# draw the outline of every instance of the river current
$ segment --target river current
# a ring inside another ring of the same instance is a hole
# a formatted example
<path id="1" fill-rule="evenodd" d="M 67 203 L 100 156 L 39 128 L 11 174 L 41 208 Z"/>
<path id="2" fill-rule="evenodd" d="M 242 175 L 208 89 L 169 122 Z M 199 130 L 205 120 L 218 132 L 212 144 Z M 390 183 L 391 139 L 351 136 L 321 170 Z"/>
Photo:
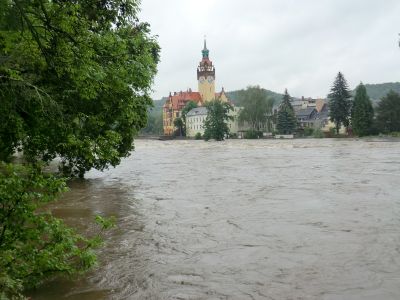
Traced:
<path id="1" fill-rule="evenodd" d="M 93 230 L 91 222 L 94 215 L 116 216 L 118 227 L 107 233 L 105 246 L 99 250 L 99 267 L 82 278 L 73 281 L 59 280 L 49 283 L 32 294 L 33 300 L 64 299 L 72 300 L 123 299 L 316 299 L 332 300 L 400 299 L 400 140 L 301 139 L 297 140 L 230 140 L 223 142 L 135 140 L 135 151 L 117 167 L 104 172 L 90 171 L 85 179 L 71 182 L 69 191 L 54 206 L 54 213 L 86 233 Z"/>

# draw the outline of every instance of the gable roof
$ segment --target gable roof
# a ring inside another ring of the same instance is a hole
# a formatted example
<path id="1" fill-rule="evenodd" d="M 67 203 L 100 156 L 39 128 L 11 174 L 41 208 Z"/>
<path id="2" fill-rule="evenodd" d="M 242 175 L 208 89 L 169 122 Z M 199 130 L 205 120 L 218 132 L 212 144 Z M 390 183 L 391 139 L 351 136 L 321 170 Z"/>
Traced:
<path id="1" fill-rule="evenodd" d="M 175 92 L 172 96 L 171 94 L 166 102 L 165 101 L 164 107 L 167 107 L 172 106 L 173 111 L 174 110 L 180 110 L 184 107 L 185 107 L 186 103 L 190 101 L 193 101 L 198 104 L 203 101 L 199 92 L 194 92 L 188 91 L 186 92 Z"/>
<path id="2" fill-rule="evenodd" d="M 188 117 L 195 116 L 207 115 L 207 108 L 203 106 L 201 107 L 194 108 L 188 112 L 186 116 Z"/>
<path id="3" fill-rule="evenodd" d="M 296 117 L 298 118 L 307 117 L 311 117 L 315 110 L 316 113 L 316 109 L 313 107 L 308 107 L 306 108 L 297 110 L 295 113 Z"/>

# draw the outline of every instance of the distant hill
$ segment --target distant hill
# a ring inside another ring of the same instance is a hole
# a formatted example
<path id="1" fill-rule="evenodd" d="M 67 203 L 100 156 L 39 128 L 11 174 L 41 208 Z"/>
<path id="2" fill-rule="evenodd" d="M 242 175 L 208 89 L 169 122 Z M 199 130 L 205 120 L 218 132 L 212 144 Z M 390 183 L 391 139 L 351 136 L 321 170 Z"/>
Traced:
<path id="1" fill-rule="evenodd" d="M 392 83 L 371 84 L 365 84 L 366 89 L 369 96 L 374 103 L 377 103 L 383 97 L 391 90 L 396 91 L 394 92 L 400 93 L 400 82 L 394 82 Z"/>
<path id="2" fill-rule="evenodd" d="M 169 97 L 164 97 L 158 100 L 153 100 L 154 107 L 153 109 L 159 110 L 157 109 L 162 109 L 162 108 L 164 104 L 168 98 Z"/>
<path id="3" fill-rule="evenodd" d="M 149 108 L 149 113 L 153 114 L 154 115 L 158 115 L 162 113 L 163 106 L 166 101 L 168 98 L 169 97 L 164 97 L 161 99 L 157 100 L 153 100 L 153 107 Z"/>

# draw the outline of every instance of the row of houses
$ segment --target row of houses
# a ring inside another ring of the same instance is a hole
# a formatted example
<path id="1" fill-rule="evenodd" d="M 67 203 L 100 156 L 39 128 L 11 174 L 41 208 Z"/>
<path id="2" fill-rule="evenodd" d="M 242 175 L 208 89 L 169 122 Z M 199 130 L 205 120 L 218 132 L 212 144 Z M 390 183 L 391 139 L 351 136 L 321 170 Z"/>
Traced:
<path id="1" fill-rule="evenodd" d="M 295 113 L 299 127 L 299 129 L 312 128 L 316 129 L 317 128 L 324 132 L 328 132 L 336 126 L 329 119 L 329 105 L 327 99 L 320 98 L 316 99 L 310 98 L 306 98 L 302 97 L 301 99 L 294 99 L 291 103 Z M 345 129 L 346 128 L 342 127 L 340 133 L 345 133 Z"/>
<path id="2" fill-rule="evenodd" d="M 318 99 L 304 98 L 298 99 L 293 99 L 291 102 L 298 124 L 300 130 L 307 128 L 320 129 L 324 132 L 328 132 L 335 126 L 329 119 L 329 108 L 327 100 L 322 98 Z M 207 111 L 206 107 L 198 107 L 191 110 L 186 117 L 186 135 L 189 137 L 195 137 L 199 132 L 202 136 L 204 133 L 204 125 L 207 115 Z M 250 125 L 244 122 L 239 122 L 239 115 L 242 108 L 234 105 L 234 109 L 231 113 L 233 120 L 228 122 L 228 125 L 232 134 L 237 134 L 238 136 L 242 136 L 244 131 L 245 132 L 252 129 Z M 264 123 L 261 130 L 267 135 L 276 129 L 274 125 L 269 128 Z M 274 113 L 277 113 L 279 106 L 273 107 Z"/>

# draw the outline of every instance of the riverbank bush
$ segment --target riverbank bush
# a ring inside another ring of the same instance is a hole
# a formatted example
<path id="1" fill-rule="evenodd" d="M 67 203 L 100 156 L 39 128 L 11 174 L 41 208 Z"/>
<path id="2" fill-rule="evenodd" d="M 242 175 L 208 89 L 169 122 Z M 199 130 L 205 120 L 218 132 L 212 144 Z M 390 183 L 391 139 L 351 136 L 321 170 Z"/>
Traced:
<path id="1" fill-rule="evenodd" d="M 67 190 L 65 179 L 46 174 L 35 168 L 3 163 L 0 166 L 0 197 L 1 201 L 0 218 L 0 299 L 23 299 L 23 293 L 25 289 L 34 287 L 55 276 L 68 276 L 81 274 L 96 265 L 96 256 L 93 250 L 101 244 L 101 231 L 112 226 L 112 221 L 98 217 L 96 222 L 100 224 L 101 230 L 92 238 L 87 238 L 78 234 L 61 220 L 54 217 L 46 207 L 49 203 L 54 201 L 59 195 Z"/>
<path id="2" fill-rule="evenodd" d="M 391 131 L 390 136 L 395 137 L 400 137 L 400 132 L 392 132 Z"/>
<path id="3" fill-rule="evenodd" d="M 262 137 L 262 132 L 254 130 L 249 130 L 244 133 L 244 138 L 247 139 L 257 139 L 261 137 Z"/>
<path id="4" fill-rule="evenodd" d="M 314 138 L 323 138 L 324 136 L 324 135 L 321 129 L 320 128 L 316 128 L 313 132 L 313 134 L 312 134 Z"/>
<path id="5" fill-rule="evenodd" d="M 238 138 L 238 134 L 236 133 L 230 133 L 229 136 L 230 139 L 237 139 Z"/>
<path id="6" fill-rule="evenodd" d="M 303 133 L 305 137 L 307 137 L 312 136 L 314 131 L 314 128 L 310 127 L 305 127 Z"/>

